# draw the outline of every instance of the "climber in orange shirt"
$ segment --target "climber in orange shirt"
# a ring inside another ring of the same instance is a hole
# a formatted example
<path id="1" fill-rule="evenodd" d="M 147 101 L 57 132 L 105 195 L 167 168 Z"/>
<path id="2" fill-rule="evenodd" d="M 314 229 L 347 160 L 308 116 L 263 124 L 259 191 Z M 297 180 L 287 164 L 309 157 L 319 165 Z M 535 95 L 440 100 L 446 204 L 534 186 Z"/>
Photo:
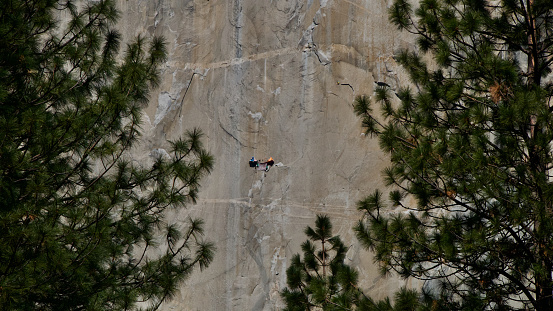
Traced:
<path id="1" fill-rule="evenodd" d="M 272 157 L 270 157 L 266 163 L 267 166 L 266 167 L 265 171 L 269 171 L 270 167 L 272 167 L 274 165 L 274 161 Z"/>

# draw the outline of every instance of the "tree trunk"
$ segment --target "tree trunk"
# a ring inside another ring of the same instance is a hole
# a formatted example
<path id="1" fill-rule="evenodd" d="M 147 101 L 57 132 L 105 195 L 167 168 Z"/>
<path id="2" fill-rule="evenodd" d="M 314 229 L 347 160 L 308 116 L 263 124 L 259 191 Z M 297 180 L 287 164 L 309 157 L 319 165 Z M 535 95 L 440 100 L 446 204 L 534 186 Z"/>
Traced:
<path id="1" fill-rule="evenodd" d="M 552 273 L 552 266 L 547 264 L 546 260 L 542 260 L 542 264 L 545 269 L 544 275 L 536 275 L 536 311 L 549 311 L 553 310 L 553 298 L 552 285 L 553 285 L 551 273 Z"/>

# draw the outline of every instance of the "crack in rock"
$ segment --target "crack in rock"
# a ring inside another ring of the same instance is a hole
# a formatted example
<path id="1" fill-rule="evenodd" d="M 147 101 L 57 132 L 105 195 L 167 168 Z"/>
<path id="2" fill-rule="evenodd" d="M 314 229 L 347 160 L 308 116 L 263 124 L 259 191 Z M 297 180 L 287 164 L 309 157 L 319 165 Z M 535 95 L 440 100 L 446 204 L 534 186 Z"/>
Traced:
<path id="1" fill-rule="evenodd" d="M 314 40 L 313 34 L 315 29 L 319 24 L 317 20 L 321 15 L 321 9 L 326 7 L 327 1 L 322 1 L 319 10 L 316 12 L 312 22 L 308 28 L 304 31 L 304 35 L 300 40 L 299 45 L 304 47 L 303 48 L 302 52 L 306 53 L 313 52 L 317 58 L 320 64 L 321 63 L 324 67 L 332 62 L 327 55 L 318 49 L 318 47 Z"/>
<path id="2" fill-rule="evenodd" d="M 312 23 L 305 32 L 304 37 L 301 41 L 305 41 L 303 40 L 307 38 L 307 43 L 304 44 L 303 50 L 302 52 L 306 53 L 313 52 L 317 58 L 320 63 L 324 66 L 325 66 L 331 63 L 331 62 L 326 55 L 320 51 L 319 51 L 317 46 L 313 38 L 313 32 L 315 28 L 320 24 L 316 23 L 316 19 L 314 18 Z"/>
<path id="3" fill-rule="evenodd" d="M 242 49 L 242 33 L 241 28 L 243 27 L 244 19 L 243 9 L 242 5 L 241 0 L 234 0 L 232 4 L 232 10 L 229 16 L 229 20 L 230 24 L 234 27 L 234 39 L 236 46 L 235 58 L 241 58 L 243 50 Z"/>
<path id="4" fill-rule="evenodd" d="M 337 82 L 337 85 L 348 86 L 350 87 L 354 95 L 355 95 L 355 91 L 352 85 L 348 83 L 345 83 Z"/>
<path id="5" fill-rule="evenodd" d="M 224 127 L 223 126 L 220 122 L 219 124 L 221 129 L 227 134 L 231 137 L 242 147 L 249 147 L 244 144 L 237 138 Z"/>

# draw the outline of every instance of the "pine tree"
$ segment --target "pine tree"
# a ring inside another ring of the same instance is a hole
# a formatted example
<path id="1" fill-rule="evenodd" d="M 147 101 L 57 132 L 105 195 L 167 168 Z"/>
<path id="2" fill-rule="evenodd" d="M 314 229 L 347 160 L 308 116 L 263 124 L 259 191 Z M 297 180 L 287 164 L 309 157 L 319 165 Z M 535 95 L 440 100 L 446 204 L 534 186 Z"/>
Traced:
<path id="1" fill-rule="evenodd" d="M 355 108 L 368 132 L 378 137 L 381 149 L 390 156 L 391 165 L 383 171 L 389 190 L 389 196 L 378 190 L 358 204 L 365 215 L 356 228 L 359 240 L 373 251 L 384 272 L 396 271 L 401 277 L 428 280 L 427 286 L 436 299 L 436 306 L 446 310 L 553 310 L 553 187 L 551 175 L 553 130 L 551 68 L 553 48 L 553 2 L 547 0 L 422 0 L 416 9 L 407 0 L 395 0 L 390 9 L 391 21 L 400 29 L 413 33 L 417 39 L 417 51 L 401 51 L 396 58 L 409 74 L 412 84 L 394 91 L 385 86 L 377 88 L 374 99 L 363 96 L 356 98 Z M 380 103 L 381 117 L 377 117 L 371 110 L 371 101 Z"/>
<path id="2" fill-rule="evenodd" d="M 292 258 L 290 266 L 287 270 L 287 287 L 280 293 L 286 304 L 286 310 L 294 311 L 315 310 L 326 310 L 391 311 L 404 311 L 429 310 L 433 302 L 430 295 L 420 295 L 414 290 L 402 288 L 395 294 L 395 302 L 393 306 L 388 298 L 377 302 L 365 295 L 358 285 L 358 272 L 353 268 L 345 263 L 347 249 L 339 236 L 332 236 L 332 225 L 328 216 L 322 215 L 317 215 L 314 229 L 308 226 L 304 232 L 310 238 L 302 244 L 303 260 L 299 254 L 295 254 Z"/>
<path id="3" fill-rule="evenodd" d="M 114 28 L 118 14 L 113 0 L 87 1 L 59 0 L 6 0 L 0 7 L 0 304 L 4 310 L 116 310 L 155 309 L 170 296 L 195 267 L 204 268 L 212 261 L 214 246 L 202 240 L 203 226 L 200 219 L 191 219 L 185 224 L 173 224 L 165 218 L 167 210 L 181 207 L 197 198 L 200 178 L 211 171 L 214 158 L 202 147 L 200 130 L 191 130 L 181 139 L 169 142 L 170 152 L 153 159 L 151 164 L 135 162 L 128 151 L 139 141 L 142 111 L 148 100 L 149 91 L 159 82 L 158 68 L 165 61 L 166 53 L 162 38 L 145 39 L 140 37 L 126 46 L 120 55 L 120 35 Z M 59 19 L 60 14 L 66 16 L 65 22 Z"/>
<path id="4" fill-rule="evenodd" d="M 358 303 L 361 297 L 360 292 L 357 288 L 358 273 L 352 268 L 344 263 L 345 258 L 348 248 L 344 245 L 339 236 L 332 236 L 332 225 L 328 216 L 322 215 L 317 215 L 314 229 L 308 226 L 304 232 L 308 238 L 302 245 L 303 260 L 299 253 L 292 256 L 291 264 L 287 271 L 287 283 L 289 288 L 285 288 L 281 293 L 286 303 L 286 310 L 348 310 Z"/>

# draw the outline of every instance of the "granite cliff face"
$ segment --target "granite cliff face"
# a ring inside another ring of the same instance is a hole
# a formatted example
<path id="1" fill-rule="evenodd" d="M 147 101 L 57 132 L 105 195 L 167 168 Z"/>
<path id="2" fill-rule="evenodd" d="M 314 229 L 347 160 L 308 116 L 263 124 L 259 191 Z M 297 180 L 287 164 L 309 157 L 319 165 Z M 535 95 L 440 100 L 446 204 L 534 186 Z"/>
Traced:
<path id="1" fill-rule="evenodd" d="M 276 310 L 282 307 L 278 291 L 285 287 L 285 271 L 293 254 L 300 252 L 300 245 L 305 239 L 303 228 L 314 223 L 316 213 L 325 213 L 332 217 L 336 232 L 349 242 L 348 262 L 360 268 L 361 285 L 375 298 L 387 295 L 400 285 L 397 280 L 380 278 L 369 252 L 358 247 L 351 228 L 359 217 L 355 203 L 381 184 L 380 173 L 386 158 L 379 150 L 376 140 L 363 136 L 359 120 L 353 113 L 352 102 L 357 94 L 372 94 L 376 80 L 396 87 L 406 78 L 391 56 L 398 48 L 410 46 L 410 38 L 388 23 L 386 11 L 392 0 L 119 0 L 118 5 L 122 13 L 119 28 L 126 37 L 164 35 L 168 44 L 169 59 L 163 69 L 161 86 L 153 92 L 144 123 L 144 141 L 136 156 L 145 159 L 153 152 L 162 152 L 167 146 L 164 140 L 176 138 L 189 128 L 198 127 L 204 130 L 207 147 L 216 157 L 216 165 L 212 174 L 202 182 L 203 186 L 198 204 L 171 216 L 184 219 L 190 215 L 202 217 L 206 223 L 207 235 L 218 247 L 214 263 L 206 271 L 194 273 L 174 298 L 163 306 L 163 310 Z M 277 164 L 268 173 L 252 171 L 247 162 L 253 156 L 260 158 L 273 157 Z"/>

